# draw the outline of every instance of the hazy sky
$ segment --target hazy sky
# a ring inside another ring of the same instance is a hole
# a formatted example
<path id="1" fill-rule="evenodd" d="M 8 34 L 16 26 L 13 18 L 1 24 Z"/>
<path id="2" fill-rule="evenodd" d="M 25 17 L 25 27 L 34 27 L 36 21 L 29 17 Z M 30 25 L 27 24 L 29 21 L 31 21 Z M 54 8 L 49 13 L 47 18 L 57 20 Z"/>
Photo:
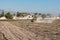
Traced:
<path id="1" fill-rule="evenodd" d="M 16 11 L 17 9 L 17 11 L 30 12 L 34 12 L 47 13 L 51 13 L 55 14 L 58 13 L 59 15 L 60 11 L 60 0 L 0 0 L 0 9 L 8 10 L 11 11 L 11 10 Z"/>

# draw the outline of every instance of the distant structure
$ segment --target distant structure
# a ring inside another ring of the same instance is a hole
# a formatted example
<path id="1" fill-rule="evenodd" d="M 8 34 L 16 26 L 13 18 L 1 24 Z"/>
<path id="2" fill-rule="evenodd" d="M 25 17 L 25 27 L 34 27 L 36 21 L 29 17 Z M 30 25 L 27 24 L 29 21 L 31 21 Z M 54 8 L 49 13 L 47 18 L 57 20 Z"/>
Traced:
<path id="1" fill-rule="evenodd" d="M 18 19 L 33 19 L 32 15 L 28 15 L 23 17 L 18 17 L 14 16 L 13 19 L 17 20 Z"/>
<path id="2" fill-rule="evenodd" d="M 40 23 L 52 23 L 54 20 L 59 19 L 60 19 L 60 17 L 56 16 L 49 16 L 51 17 L 47 16 L 43 19 L 41 15 L 36 15 L 36 20 L 33 22 Z M 34 15 L 30 14 L 25 16 L 20 17 L 14 16 L 13 19 L 16 20 L 22 20 L 20 19 L 25 20 L 23 19 L 28 20 L 26 19 L 32 20 L 34 17 Z M 0 20 L 6 20 L 6 18 L 4 17 L 0 17 Z"/>
<path id="3" fill-rule="evenodd" d="M 4 17 L 0 17 L 0 20 L 6 20 L 6 18 Z"/>
<path id="4" fill-rule="evenodd" d="M 60 17 L 56 16 L 50 16 L 52 17 L 47 16 L 43 19 L 41 16 L 36 18 L 38 19 L 34 22 L 43 23 L 52 23 L 54 20 L 59 19 L 60 19 Z"/>

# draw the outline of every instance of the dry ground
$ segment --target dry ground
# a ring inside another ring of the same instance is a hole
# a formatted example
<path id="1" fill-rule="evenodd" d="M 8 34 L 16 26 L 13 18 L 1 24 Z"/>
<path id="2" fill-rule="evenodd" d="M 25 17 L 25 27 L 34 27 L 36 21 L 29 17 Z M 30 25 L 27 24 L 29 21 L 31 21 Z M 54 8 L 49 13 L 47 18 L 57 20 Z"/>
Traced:
<path id="1" fill-rule="evenodd" d="M 3 37 L 5 40 L 60 40 L 60 22 L 59 21 L 55 21 L 55 22 L 50 24 L 44 23 L 35 23 L 24 21 L 1 21 L 0 24 L 0 29 L 3 34 L 4 34 Z"/>

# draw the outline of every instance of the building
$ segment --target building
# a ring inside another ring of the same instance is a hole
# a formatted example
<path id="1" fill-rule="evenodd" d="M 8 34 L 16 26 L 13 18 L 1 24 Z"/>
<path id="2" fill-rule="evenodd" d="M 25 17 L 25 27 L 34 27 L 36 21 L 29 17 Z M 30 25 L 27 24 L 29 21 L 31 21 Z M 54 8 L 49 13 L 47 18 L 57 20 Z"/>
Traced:
<path id="1" fill-rule="evenodd" d="M 42 23 L 52 23 L 54 20 L 59 19 L 60 19 L 60 17 L 56 16 L 52 16 L 50 17 L 48 16 L 43 19 L 41 16 L 39 18 L 38 16 L 35 22 Z"/>
<path id="2" fill-rule="evenodd" d="M 32 15 L 28 15 L 23 17 L 18 17 L 14 16 L 13 19 L 17 20 L 18 19 L 33 19 Z"/>
<path id="3" fill-rule="evenodd" d="M 0 17 L 0 20 L 5 20 L 7 18 L 3 17 Z"/>

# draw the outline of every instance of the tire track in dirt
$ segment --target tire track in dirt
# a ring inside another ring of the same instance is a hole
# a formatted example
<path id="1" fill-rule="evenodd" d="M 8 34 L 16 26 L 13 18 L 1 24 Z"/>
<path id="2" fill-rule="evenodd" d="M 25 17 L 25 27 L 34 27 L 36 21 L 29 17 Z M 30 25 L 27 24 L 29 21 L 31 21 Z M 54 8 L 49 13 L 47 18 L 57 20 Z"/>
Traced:
<path id="1" fill-rule="evenodd" d="M 8 40 L 36 40 L 36 36 L 35 38 L 36 35 L 34 33 L 30 32 L 29 31 L 24 29 L 11 24 L 12 23 L 6 22 L 2 22 L 0 23 L 2 27 L 2 31 L 5 35 Z"/>

